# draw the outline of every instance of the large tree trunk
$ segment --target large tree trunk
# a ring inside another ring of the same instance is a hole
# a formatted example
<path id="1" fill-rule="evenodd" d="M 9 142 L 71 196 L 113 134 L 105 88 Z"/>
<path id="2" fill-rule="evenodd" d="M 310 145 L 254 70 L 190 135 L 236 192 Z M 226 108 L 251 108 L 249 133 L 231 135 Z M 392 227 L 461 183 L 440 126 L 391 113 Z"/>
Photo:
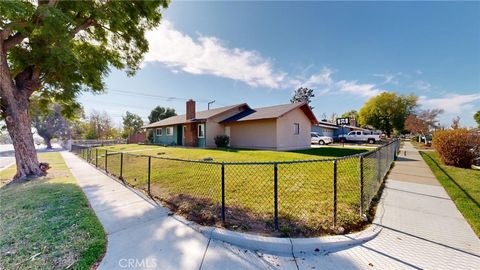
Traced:
<path id="1" fill-rule="evenodd" d="M 48 149 L 52 149 L 51 140 L 51 138 L 47 136 L 43 137 L 42 137 L 46 145 L 47 150 Z"/>
<path id="2" fill-rule="evenodd" d="M 11 76 L 6 59 L 6 54 L 0 51 L 0 88 L 2 111 L 2 115 L 5 120 L 8 131 L 13 143 L 15 154 L 17 168 L 17 172 L 13 179 L 23 179 L 43 176 L 46 174 L 40 168 L 38 160 L 31 130 L 31 124 L 29 114 L 29 97 L 40 85 L 39 79 L 35 74 L 33 68 L 28 68 L 16 76 L 14 84 Z"/>

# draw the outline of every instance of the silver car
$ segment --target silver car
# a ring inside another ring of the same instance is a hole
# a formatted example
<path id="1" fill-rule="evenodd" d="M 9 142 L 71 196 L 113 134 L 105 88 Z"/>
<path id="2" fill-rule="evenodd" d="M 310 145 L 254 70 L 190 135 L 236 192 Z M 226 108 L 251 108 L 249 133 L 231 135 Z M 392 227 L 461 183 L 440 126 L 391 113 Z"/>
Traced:
<path id="1" fill-rule="evenodd" d="M 327 145 L 333 142 L 333 138 L 332 137 L 320 135 L 319 133 L 315 132 L 311 132 L 311 144 Z"/>

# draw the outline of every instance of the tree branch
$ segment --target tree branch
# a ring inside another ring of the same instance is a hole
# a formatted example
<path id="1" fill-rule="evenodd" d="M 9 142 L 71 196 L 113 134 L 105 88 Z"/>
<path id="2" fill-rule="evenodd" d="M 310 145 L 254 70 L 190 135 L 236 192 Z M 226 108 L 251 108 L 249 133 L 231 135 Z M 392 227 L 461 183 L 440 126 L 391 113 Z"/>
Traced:
<path id="1" fill-rule="evenodd" d="M 81 24 L 75 27 L 70 33 L 73 38 L 78 32 L 82 31 L 95 24 L 95 22 L 92 18 L 88 18 Z"/>
<path id="2" fill-rule="evenodd" d="M 20 32 L 17 32 L 16 34 L 7 38 L 4 42 L 2 50 L 5 52 L 6 52 L 11 48 L 21 43 L 25 38 Z"/>

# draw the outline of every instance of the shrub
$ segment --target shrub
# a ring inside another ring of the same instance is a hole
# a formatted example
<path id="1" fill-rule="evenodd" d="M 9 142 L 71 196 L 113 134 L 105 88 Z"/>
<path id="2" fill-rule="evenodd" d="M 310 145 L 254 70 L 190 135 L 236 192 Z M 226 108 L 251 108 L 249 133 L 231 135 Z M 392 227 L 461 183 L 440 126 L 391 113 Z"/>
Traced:
<path id="1" fill-rule="evenodd" d="M 225 135 L 219 135 L 215 137 L 214 140 L 217 147 L 227 147 L 229 144 L 229 136 Z"/>
<path id="2" fill-rule="evenodd" d="M 447 165 L 465 168 L 469 168 L 478 153 L 475 149 L 477 148 L 480 143 L 480 135 L 470 132 L 466 129 L 457 129 L 455 130 L 451 130 L 439 131 L 434 134 L 433 141 L 433 146 L 439 154 L 442 161 Z"/>

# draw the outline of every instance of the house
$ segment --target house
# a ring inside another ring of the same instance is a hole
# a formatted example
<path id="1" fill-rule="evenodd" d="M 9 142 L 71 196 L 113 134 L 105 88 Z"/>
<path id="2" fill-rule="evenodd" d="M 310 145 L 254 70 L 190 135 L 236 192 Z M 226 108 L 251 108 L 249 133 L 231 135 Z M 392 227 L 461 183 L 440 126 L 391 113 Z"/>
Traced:
<path id="1" fill-rule="evenodd" d="M 186 114 L 174 116 L 142 127 L 153 132 L 152 144 L 175 145 L 195 147 L 216 147 L 214 138 L 219 135 L 226 135 L 230 137 L 230 146 L 236 148 L 264 149 L 277 150 L 289 150 L 306 148 L 310 147 L 310 132 L 312 124 L 316 124 L 317 120 L 308 105 L 304 102 L 252 109 L 248 104 L 244 103 L 203 111 L 196 112 L 195 100 L 186 101 Z"/>
<path id="2" fill-rule="evenodd" d="M 330 122 L 321 120 L 317 124 L 313 125 L 312 126 L 311 131 L 314 132 L 315 132 L 323 136 L 328 136 L 333 138 L 335 136 L 334 135 L 339 128 L 335 123 Z"/>

